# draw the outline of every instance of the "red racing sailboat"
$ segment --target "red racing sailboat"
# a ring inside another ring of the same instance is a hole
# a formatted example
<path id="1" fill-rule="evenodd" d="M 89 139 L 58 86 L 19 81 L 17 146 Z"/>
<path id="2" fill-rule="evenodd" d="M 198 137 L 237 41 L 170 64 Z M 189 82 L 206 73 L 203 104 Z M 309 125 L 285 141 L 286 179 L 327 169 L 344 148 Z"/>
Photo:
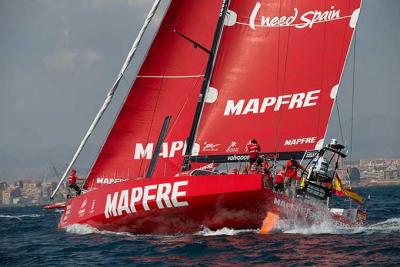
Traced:
<path id="1" fill-rule="evenodd" d="M 210 0 L 202 1 L 172 0 L 139 72 L 83 186 L 83 194 L 67 200 L 59 226 L 63 228 L 73 224 L 86 224 L 99 229 L 140 233 L 173 233 L 194 232 L 206 227 L 213 229 L 227 227 L 237 229 L 258 228 L 276 218 L 295 214 L 309 222 L 321 220 L 325 213 L 344 224 L 355 224 L 365 214 L 356 209 L 351 212 L 343 209 L 332 212 L 327 208 L 332 189 L 332 184 L 337 166 L 331 175 L 317 175 L 313 169 L 325 153 L 332 153 L 331 164 L 344 157 L 341 146 L 334 143 L 324 146 L 328 122 L 339 86 L 341 77 L 360 9 L 361 0 L 296 0 L 226 0 L 222 1 Z M 311 168 L 302 173 L 303 181 L 294 197 L 290 197 L 272 190 L 273 182 L 260 174 L 226 173 L 217 168 L 200 168 L 206 164 L 240 166 L 250 158 L 245 150 L 247 142 L 254 138 L 258 140 L 262 154 L 277 162 L 293 157 L 308 163 Z M 108 105 L 136 49 L 139 38 L 135 43 L 112 89 L 60 182 L 67 176 L 81 149 Z M 156 1 L 139 36 L 143 34 L 160 1 Z"/>

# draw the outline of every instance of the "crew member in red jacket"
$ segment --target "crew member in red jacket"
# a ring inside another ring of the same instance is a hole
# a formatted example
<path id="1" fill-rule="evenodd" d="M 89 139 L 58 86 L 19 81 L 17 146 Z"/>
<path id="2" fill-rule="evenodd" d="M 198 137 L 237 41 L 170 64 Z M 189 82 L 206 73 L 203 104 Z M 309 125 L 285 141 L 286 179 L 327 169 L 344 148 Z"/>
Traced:
<path id="1" fill-rule="evenodd" d="M 77 170 L 73 169 L 71 171 L 68 179 L 69 185 L 70 188 L 75 190 L 77 195 L 79 195 L 81 194 L 81 190 L 77 184 L 77 179 L 81 179 L 80 178 L 76 176 L 76 171 Z"/>
<path id="2" fill-rule="evenodd" d="M 275 177 L 275 183 L 274 188 L 276 192 L 284 192 L 284 184 L 285 170 L 285 166 L 283 166 L 281 170 L 277 172 L 276 176 Z"/>
<path id="3" fill-rule="evenodd" d="M 298 169 L 299 170 L 306 170 L 301 165 L 301 164 L 296 161 L 293 155 L 291 155 L 290 160 L 288 160 L 285 167 L 286 167 L 284 184 L 285 186 L 285 191 L 286 195 L 290 196 L 291 195 L 294 197 L 296 194 L 295 184 L 294 180 L 301 180 L 301 176 L 300 178 L 297 174 Z"/>
<path id="4" fill-rule="evenodd" d="M 259 153 L 261 149 L 256 140 L 254 139 L 252 139 L 246 146 L 246 152 L 249 152 L 249 158 L 250 164 L 251 166 L 254 162 L 255 163 L 259 156 Z"/>

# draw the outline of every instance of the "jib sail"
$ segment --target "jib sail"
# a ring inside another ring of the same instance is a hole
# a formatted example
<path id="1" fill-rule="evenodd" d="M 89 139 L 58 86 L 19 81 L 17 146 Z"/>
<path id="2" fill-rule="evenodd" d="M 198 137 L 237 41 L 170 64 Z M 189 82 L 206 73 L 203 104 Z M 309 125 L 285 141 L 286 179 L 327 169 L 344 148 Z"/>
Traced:
<path id="1" fill-rule="evenodd" d="M 220 155 L 230 156 L 245 153 L 245 147 L 249 140 L 255 138 L 261 146 L 263 152 L 295 152 L 319 149 L 323 144 L 331 111 L 334 103 L 352 36 L 359 14 L 361 0 L 332 0 L 328 1 L 310 0 L 295 1 L 287 0 L 266 0 L 252 1 L 232 0 L 222 36 L 212 78 L 203 110 L 196 141 L 200 146 L 200 159 L 216 160 Z"/>
<path id="2" fill-rule="evenodd" d="M 173 116 L 153 176 L 173 176 L 179 171 L 182 162 L 186 139 L 191 126 L 193 116 L 208 57 L 207 53 L 200 49 L 196 49 L 192 43 L 180 35 L 184 35 L 204 47 L 210 48 L 221 6 L 220 1 L 183 1 L 173 0 L 170 5 L 135 81 L 119 114 L 89 174 L 85 184 L 85 189 L 96 188 L 114 181 L 143 177 L 147 171 L 165 116 Z"/>

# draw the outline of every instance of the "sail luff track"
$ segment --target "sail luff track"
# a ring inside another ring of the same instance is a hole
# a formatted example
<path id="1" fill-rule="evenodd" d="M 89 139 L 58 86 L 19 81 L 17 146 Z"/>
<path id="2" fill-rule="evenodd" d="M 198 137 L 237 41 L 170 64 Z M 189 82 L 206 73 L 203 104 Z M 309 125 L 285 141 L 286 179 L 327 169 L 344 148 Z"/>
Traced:
<path id="1" fill-rule="evenodd" d="M 56 188 L 51 195 L 52 200 L 68 174 L 86 144 L 87 141 L 93 132 L 99 121 L 104 113 L 108 107 L 110 103 L 127 68 L 132 60 L 135 53 L 145 32 L 154 16 L 157 9 L 161 1 L 162 0 L 156 0 L 147 16 L 143 25 L 132 46 L 119 73 L 117 78 L 109 91 L 105 100 L 102 106 L 93 121 L 80 144 L 71 161 L 70 162 Z"/>

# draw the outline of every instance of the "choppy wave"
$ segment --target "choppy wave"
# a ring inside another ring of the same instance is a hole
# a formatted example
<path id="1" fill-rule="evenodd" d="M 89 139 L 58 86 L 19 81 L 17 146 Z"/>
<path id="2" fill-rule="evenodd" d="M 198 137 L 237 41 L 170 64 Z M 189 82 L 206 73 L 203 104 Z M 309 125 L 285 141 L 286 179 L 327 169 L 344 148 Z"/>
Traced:
<path id="1" fill-rule="evenodd" d="M 400 233 L 400 218 L 391 218 L 389 219 L 384 221 L 369 225 L 359 227 L 352 232 L 354 233 L 362 233 L 366 234 L 381 233 Z"/>
<path id="2" fill-rule="evenodd" d="M 35 218 L 40 217 L 43 215 L 37 214 L 30 214 L 14 215 L 0 214 L 0 218 L 8 218 L 13 219 L 22 220 L 22 218 Z"/>

